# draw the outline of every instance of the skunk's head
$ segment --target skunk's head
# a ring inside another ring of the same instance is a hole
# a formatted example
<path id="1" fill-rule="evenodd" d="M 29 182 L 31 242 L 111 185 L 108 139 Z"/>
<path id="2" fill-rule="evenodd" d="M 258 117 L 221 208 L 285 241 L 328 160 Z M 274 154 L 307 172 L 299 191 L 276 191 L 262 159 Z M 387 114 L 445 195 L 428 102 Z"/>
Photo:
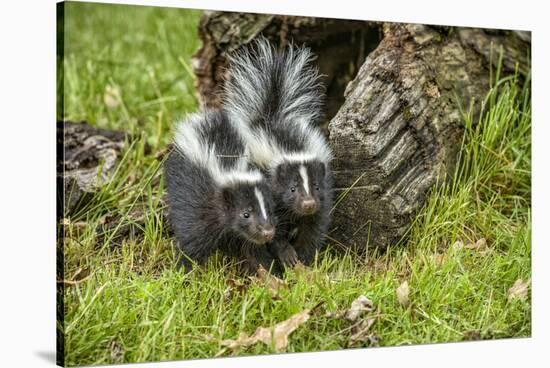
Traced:
<path id="1" fill-rule="evenodd" d="M 307 216 L 316 214 L 325 198 L 326 188 L 325 189 L 326 182 L 325 178 L 326 170 L 326 166 L 323 162 L 314 160 L 315 161 L 300 162 L 296 163 L 290 162 L 285 162 L 277 166 L 272 177 L 273 191 L 277 198 L 284 204 L 285 208 L 291 210 L 294 215 L 301 216 Z"/>
<path id="2" fill-rule="evenodd" d="M 271 193 L 265 181 L 257 183 L 234 183 L 233 185 L 222 188 L 220 194 L 223 205 L 224 216 L 226 225 L 235 233 L 247 240 L 258 245 L 264 244 L 273 240 L 275 233 L 276 219 L 274 215 L 274 204 Z"/>

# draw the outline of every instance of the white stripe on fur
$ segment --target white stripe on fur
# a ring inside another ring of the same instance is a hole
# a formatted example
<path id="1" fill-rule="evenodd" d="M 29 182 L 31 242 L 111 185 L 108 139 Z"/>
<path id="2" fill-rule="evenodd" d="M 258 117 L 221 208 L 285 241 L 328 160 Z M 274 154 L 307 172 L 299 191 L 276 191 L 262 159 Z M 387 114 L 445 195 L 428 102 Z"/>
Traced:
<path id="1" fill-rule="evenodd" d="M 204 117 L 209 111 L 205 111 L 203 114 L 199 113 L 190 114 L 184 120 L 177 123 L 174 141 L 177 150 L 188 159 L 197 165 L 207 170 L 215 182 L 221 186 L 232 186 L 241 183 L 256 184 L 264 179 L 263 175 L 257 170 L 247 170 L 248 164 L 246 157 L 240 158 L 233 169 L 228 170 L 223 168 L 219 160 L 215 145 L 209 146 L 199 134 L 199 129 L 210 121 Z"/>
<path id="2" fill-rule="evenodd" d="M 264 219 L 265 220 L 267 220 L 267 216 L 264 199 L 263 195 L 260 190 L 256 187 L 254 189 L 256 197 L 260 206 L 261 212 Z"/>
<path id="3" fill-rule="evenodd" d="M 305 191 L 308 196 L 310 194 L 309 187 L 309 180 L 306 167 L 304 165 L 300 165 L 299 171 L 302 179 L 302 183 Z"/>
<path id="4" fill-rule="evenodd" d="M 221 171 L 220 175 L 216 181 L 221 186 L 232 186 L 243 183 L 252 185 L 260 183 L 263 179 L 263 175 L 257 170 L 251 171 Z"/>

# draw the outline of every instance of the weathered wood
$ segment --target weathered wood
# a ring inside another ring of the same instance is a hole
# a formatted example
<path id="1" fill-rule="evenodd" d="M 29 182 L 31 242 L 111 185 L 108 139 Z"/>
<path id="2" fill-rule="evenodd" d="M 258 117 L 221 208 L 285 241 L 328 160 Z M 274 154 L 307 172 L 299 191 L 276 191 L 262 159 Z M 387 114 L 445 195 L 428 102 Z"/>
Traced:
<path id="1" fill-rule="evenodd" d="M 59 151 L 57 164 L 58 198 L 59 205 L 63 210 L 64 217 L 70 213 L 87 194 L 97 191 L 100 186 L 110 179 L 115 169 L 118 156 L 124 144 L 127 133 L 98 128 L 83 122 L 78 123 L 67 121 L 63 122 L 59 121 L 57 125 L 57 146 Z"/>
<path id="2" fill-rule="evenodd" d="M 345 93 L 346 100 L 329 125 L 331 142 L 334 153 L 335 187 L 343 198 L 333 213 L 333 238 L 343 244 L 361 248 L 367 245 L 384 248 L 396 242 L 404 235 L 414 216 L 424 203 L 427 192 L 438 180 L 442 181 L 453 171 L 463 132 L 463 120 L 458 105 L 468 109 L 472 100 L 478 108 L 489 88 L 489 63 L 497 64 L 499 48 L 503 48 L 503 67 L 512 73 L 517 60 L 527 72 L 529 49 L 529 42 L 523 41 L 516 32 L 444 27 L 434 27 L 411 24 L 385 24 L 384 37 L 377 49 L 370 54 L 355 78 L 347 87 Z"/>
<path id="3" fill-rule="evenodd" d="M 329 235 L 333 243 L 361 249 L 367 246 L 383 248 L 398 241 L 406 231 L 413 217 L 424 203 L 427 191 L 439 180 L 443 180 L 454 168 L 463 128 L 459 104 L 468 109 L 472 100 L 479 103 L 489 89 L 489 67 L 497 65 L 502 49 L 502 64 L 505 72 L 513 72 L 518 61 L 520 73 L 527 74 L 529 66 L 530 33 L 526 32 L 402 24 L 387 24 L 359 21 L 249 14 L 212 12 L 204 15 L 199 31 L 204 47 L 197 53 L 194 63 L 200 100 L 207 106 L 218 106 L 226 70 L 226 55 L 261 34 L 280 45 L 293 42 L 311 47 L 318 57 L 318 66 L 326 76 L 328 129 L 335 158 L 333 164 L 338 205 L 333 212 L 333 226 Z"/>

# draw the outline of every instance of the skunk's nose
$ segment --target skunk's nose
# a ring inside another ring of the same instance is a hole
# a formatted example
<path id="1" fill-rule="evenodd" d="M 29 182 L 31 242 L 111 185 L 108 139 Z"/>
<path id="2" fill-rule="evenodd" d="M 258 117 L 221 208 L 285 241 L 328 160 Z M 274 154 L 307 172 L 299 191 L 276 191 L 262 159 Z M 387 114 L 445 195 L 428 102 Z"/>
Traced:
<path id="1" fill-rule="evenodd" d="M 315 200 L 313 199 L 307 199 L 303 201 L 301 207 L 302 207 L 302 211 L 306 214 L 311 214 L 315 213 L 317 209 L 317 205 Z"/>
<path id="2" fill-rule="evenodd" d="M 262 227 L 261 233 L 262 237 L 268 242 L 272 240 L 274 238 L 275 232 L 273 226 Z"/>

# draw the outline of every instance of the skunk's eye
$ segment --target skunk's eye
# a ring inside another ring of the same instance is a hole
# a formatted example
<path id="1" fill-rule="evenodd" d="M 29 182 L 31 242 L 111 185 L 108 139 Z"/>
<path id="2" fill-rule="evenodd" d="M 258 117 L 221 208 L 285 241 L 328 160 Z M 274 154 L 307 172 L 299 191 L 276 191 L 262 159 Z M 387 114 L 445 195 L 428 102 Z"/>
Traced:
<path id="1" fill-rule="evenodd" d="M 291 192 L 295 192 L 296 188 L 294 187 L 292 187 L 290 188 Z"/>
<path id="2" fill-rule="evenodd" d="M 244 218 L 249 218 L 250 216 L 251 215 L 247 212 L 244 212 L 243 215 Z"/>
<path id="3" fill-rule="evenodd" d="M 318 192 L 320 190 L 319 186 L 316 186 L 315 188 Z"/>

